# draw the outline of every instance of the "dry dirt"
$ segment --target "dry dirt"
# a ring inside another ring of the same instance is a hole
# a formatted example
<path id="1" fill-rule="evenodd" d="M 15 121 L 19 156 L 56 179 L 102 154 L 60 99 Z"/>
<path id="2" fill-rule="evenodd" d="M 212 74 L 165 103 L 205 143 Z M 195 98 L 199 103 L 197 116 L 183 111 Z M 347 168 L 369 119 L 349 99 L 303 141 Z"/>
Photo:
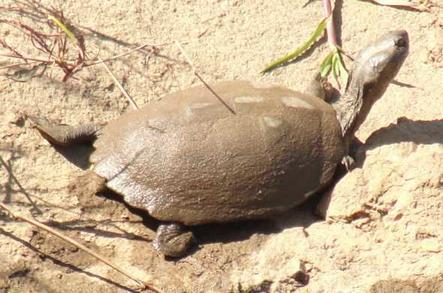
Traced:
<path id="1" fill-rule="evenodd" d="M 62 84 L 60 74 L 53 70 L 52 75 L 16 82 L 0 76 L 0 153 L 18 182 L 3 167 L 0 172 L 0 199 L 22 215 L 31 216 L 74 238 L 118 264 L 135 276 L 150 281 L 165 292 L 375 292 L 443 292 L 443 85 L 443 9 L 435 7 L 423 13 L 374 5 L 368 2 L 337 0 L 340 38 L 346 51 L 353 55 L 365 44 L 389 30 L 407 29 L 411 42 L 410 55 L 397 78 L 374 108 L 357 135 L 365 143 L 358 151 L 356 168 L 341 179 L 330 194 L 325 194 L 316 213 L 326 215 L 326 221 L 314 215 L 314 201 L 272 219 L 263 221 L 194 227 L 201 246 L 190 255 L 177 261 L 166 260 L 150 246 L 158 223 L 144 214 L 128 208 L 113 194 L 74 196 L 75 178 L 84 173 L 86 149 L 81 149 L 61 155 L 19 116 L 24 112 L 71 124 L 83 122 L 103 122 L 118 116 L 130 107 L 101 66 L 85 69 L 74 79 Z M 87 47 L 100 47 L 100 58 L 107 58 L 146 42 L 161 43 L 180 40 L 201 74 L 208 81 L 243 79 L 277 83 L 296 89 L 304 89 L 329 47 L 323 41 L 300 62 L 276 70 L 271 74 L 263 76 L 258 72 L 271 60 L 289 51 L 307 37 L 322 16 L 321 2 L 271 0 L 245 1 L 196 0 L 192 1 L 68 1 L 59 2 L 66 16 L 85 29 Z M 26 223 L 14 221 L 0 212 L 0 292 L 120 292 L 132 289 L 132 282 L 74 247 Z M 137 53 L 111 62 L 110 67 L 139 105 L 156 101 L 167 93 L 198 84 L 175 46 L 165 46 L 160 56 Z M 7 39 L 14 43 L 14 35 L 10 34 Z"/>

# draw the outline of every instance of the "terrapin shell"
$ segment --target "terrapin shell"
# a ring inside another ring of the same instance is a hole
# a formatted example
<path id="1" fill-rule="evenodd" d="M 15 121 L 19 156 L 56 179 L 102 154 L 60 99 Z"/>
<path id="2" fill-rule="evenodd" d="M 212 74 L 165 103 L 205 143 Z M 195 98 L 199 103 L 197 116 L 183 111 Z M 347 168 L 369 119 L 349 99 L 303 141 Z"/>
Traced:
<path id="1" fill-rule="evenodd" d="M 107 179 L 107 187 L 123 195 L 128 204 L 148 211 L 151 216 L 160 220 L 178 222 L 188 225 L 265 217 L 288 209 L 302 202 L 311 194 L 330 181 L 338 163 L 344 154 L 340 126 L 333 108 L 321 99 L 278 86 L 260 86 L 244 81 L 230 81 L 216 84 L 211 87 L 235 111 L 234 115 L 205 87 L 199 86 L 165 96 L 161 101 L 148 104 L 139 110 L 130 111 L 108 124 L 94 144 L 96 149 L 91 158 L 96 173 Z"/>

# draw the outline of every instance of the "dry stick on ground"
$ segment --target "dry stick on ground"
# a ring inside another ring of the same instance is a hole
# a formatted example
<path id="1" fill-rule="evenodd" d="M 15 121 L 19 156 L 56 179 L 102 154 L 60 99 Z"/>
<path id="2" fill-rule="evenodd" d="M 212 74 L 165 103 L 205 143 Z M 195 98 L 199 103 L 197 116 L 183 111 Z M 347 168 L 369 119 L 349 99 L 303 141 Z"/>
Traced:
<path id="1" fill-rule="evenodd" d="M 47 26 L 52 32 L 47 34 L 41 25 L 28 25 L 18 20 L 6 18 L 0 20 L 1 23 L 21 32 L 39 53 L 40 56 L 33 58 L 33 56 L 26 56 L 11 46 L 7 44 L 5 39 L 0 36 L 0 46 L 10 53 L 8 54 L 1 54 L 0 56 L 11 58 L 21 59 L 27 66 L 31 62 L 35 62 L 43 66 L 43 71 L 39 74 L 43 74 L 48 66 L 56 65 L 62 69 L 64 73 L 63 81 L 65 81 L 84 66 L 86 61 L 84 40 L 82 36 L 72 33 L 68 20 L 64 18 L 62 11 L 54 8 L 46 8 L 42 6 L 36 1 L 15 1 L 15 6 L 4 7 L 0 6 L 0 11 L 12 12 L 25 15 L 30 15 L 39 20 L 40 23 Z M 40 57 L 42 53 L 47 57 Z M 13 66 L 8 66 L 4 68 L 15 67 Z"/>
<path id="2" fill-rule="evenodd" d="M 85 65 L 85 67 L 87 66 L 91 66 L 99 64 L 102 64 L 106 70 L 113 80 L 113 81 L 118 87 L 122 93 L 133 107 L 135 110 L 139 109 L 138 105 L 136 103 L 133 99 L 127 92 L 106 64 L 105 62 L 113 60 L 133 53 L 137 51 L 141 50 L 147 46 L 154 48 L 165 45 L 169 44 L 168 43 L 160 44 L 154 44 L 156 45 L 146 43 L 133 49 L 128 51 L 103 60 L 98 57 L 97 56 L 98 61 Z"/>
<path id="3" fill-rule="evenodd" d="M 187 62 L 191 67 L 194 75 L 200 80 L 213 95 L 227 108 L 231 113 L 235 115 L 236 114 L 234 110 L 214 91 L 203 79 L 196 70 L 191 60 L 187 55 L 180 43 L 176 40 L 175 39 L 175 43 L 183 55 Z"/>
<path id="4" fill-rule="evenodd" d="M 161 292 L 151 285 L 143 282 L 132 276 L 111 262 L 88 248 L 82 244 L 71 238 L 64 235 L 50 227 L 46 225 L 29 218 L 22 216 L 16 214 L 7 206 L 3 203 L 0 202 L 0 208 L 4 210 L 14 219 L 24 221 L 42 229 L 77 247 L 82 250 L 114 269 L 144 288 L 151 290 L 155 292 Z"/>
<path id="5" fill-rule="evenodd" d="M 115 265 L 111 262 L 88 248 L 80 243 L 67 236 L 66 236 L 46 225 L 29 218 L 15 214 L 8 206 L 0 202 L 0 208 L 8 212 L 11 217 L 15 219 L 21 220 L 27 222 L 44 230 L 75 246 L 96 258 L 127 277 L 143 287 L 151 290 L 155 292 L 161 292 L 151 285 L 145 283 L 130 275 Z M 18 185 L 22 190 L 23 188 L 15 177 L 12 173 L 8 166 L 0 155 L 0 162 L 9 174 Z M 35 203 L 27 196 L 34 207 L 36 207 Z"/>
<path id="6" fill-rule="evenodd" d="M 27 1 L 16 1 L 15 6 L 5 7 L 0 6 L 0 10 L 8 11 L 26 15 L 32 15 L 36 18 L 45 20 L 40 22 L 47 24 L 52 30 L 57 28 L 62 31 L 55 34 L 45 34 L 40 27 L 32 27 L 21 22 L 7 19 L 0 19 L 0 23 L 5 23 L 19 30 L 30 38 L 31 42 L 37 50 L 47 54 L 47 59 L 41 57 L 25 56 L 10 46 L 0 36 L 0 46 L 11 52 L 10 54 L 0 54 L 0 56 L 11 58 L 21 59 L 26 62 L 11 64 L 0 68 L 3 69 L 35 63 L 41 65 L 48 66 L 56 64 L 65 72 L 64 81 L 78 71 L 83 67 L 91 66 L 104 62 L 101 60 L 87 61 L 86 51 L 83 37 L 77 29 L 73 26 L 71 22 L 64 18 L 62 11 L 57 10 L 54 8 L 47 8 L 41 5 L 37 1 L 29 0 Z M 146 43 L 127 52 L 105 59 L 104 61 L 112 60 L 139 51 L 148 52 L 143 48 L 150 46 L 152 51 L 156 51 L 158 47 L 170 44 L 171 43 L 150 44 Z M 79 49 L 79 53 L 76 59 L 70 60 L 65 57 L 68 53 L 69 49 L 73 49 L 72 44 Z M 50 24 L 47 20 L 48 17 L 54 24 Z"/>
<path id="7" fill-rule="evenodd" d="M 86 64 L 85 67 L 92 66 L 101 63 L 117 59 L 124 56 L 129 55 L 137 51 L 139 51 L 148 52 L 142 49 L 148 46 L 152 47 L 155 51 L 156 47 L 166 46 L 172 43 L 153 44 L 149 44 L 147 43 L 142 45 L 141 45 L 124 53 L 119 54 L 106 59 L 101 60 L 89 63 Z"/>
<path id="8" fill-rule="evenodd" d="M 32 62 L 28 62 L 16 63 L 7 65 L 0 67 L 0 70 L 16 67 L 27 65 L 28 65 L 40 62 L 41 61 L 30 61 Z"/>
<path id="9" fill-rule="evenodd" d="M 139 108 L 135 102 L 132 98 L 123 87 L 112 72 L 106 64 L 99 58 L 98 58 L 101 63 L 105 68 L 109 75 L 110 75 L 114 82 L 118 87 L 123 94 L 128 100 L 131 104 L 135 110 L 138 110 Z"/>
<path id="10" fill-rule="evenodd" d="M 17 185 L 22 193 L 23 193 L 31 204 L 33 208 L 33 210 L 41 214 L 42 212 L 31 198 L 30 196 L 25 190 L 21 184 L 15 176 L 12 171 L 10 166 L 8 166 L 8 165 L 0 155 L 0 164 L 5 168 L 8 173 L 8 174 Z"/>

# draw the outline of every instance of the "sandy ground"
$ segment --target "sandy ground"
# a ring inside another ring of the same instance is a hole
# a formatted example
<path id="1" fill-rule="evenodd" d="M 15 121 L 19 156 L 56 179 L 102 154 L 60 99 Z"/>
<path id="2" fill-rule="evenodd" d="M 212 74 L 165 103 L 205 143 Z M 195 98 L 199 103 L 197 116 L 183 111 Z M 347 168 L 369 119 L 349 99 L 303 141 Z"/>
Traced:
<path id="1" fill-rule="evenodd" d="M 340 39 L 346 52 L 353 55 L 365 44 L 391 29 L 405 29 L 410 33 L 411 47 L 410 54 L 397 78 L 373 109 L 357 136 L 365 143 L 359 151 L 357 159 L 358 167 L 340 180 L 331 194 L 324 196 L 321 212 L 327 216 L 326 221 L 314 216 L 315 203 L 310 203 L 275 218 L 263 221 L 195 227 L 194 231 L 201 245 L 194 253 L 178 261 L 165 260 L 150 246 L 158 223 L 144 214 L 127 207 L 113 194 L 73 196 L 79 176 L 83 174 L 85 148 L 64 155 L 74 159 L 74 164 L 48 144 L 19 114 L 24 112 L 71 124 L 86 122 L 103 122 L 118 116 L 130 106 L 101 66 L 89 67 L 64 84 L 60 81 L 61 75 L 55 70 L 48 76 L 17 82 L 2 76 L 0 86 L 0 153 L 17 181 L 3 168 L 0 172 L 0 199 L 22 215 L 31 216 L 76 239 L 110 259 L 139 278 L 150 281 L 165 292 L 294 292 L 443 292 L 443 176 L 443 10 L 436 7 L 424 13 L 377 6 L 367 2 L 337 0 Z M 100 47 L 100 58 L 106 58 L 147 42 L 155 44 L 180 40 L 202 76 L 208 81 L 243 79 L 276 83 L 303 90 L 329 48 L 324 41 L 300 61 L 263 76 L 258 72 L 271 60 L 289 51 L 306 38 L 322 16 L 321 1 L 314 1 L 305 6 L 305 1 L 221 1 L 217 0 L 166 1 L 60 1 L 60 6 L 68 18 L 83 27 L 88 48 L 95 54 Z M 121 292 L 132 289 L 132 282 L 76 248 L 26 223 L 14 221 L 0 212 L 0 292 Z M 140 52 L 110 62 L 110 68 L 139 105 L 154 102 L 166 94 L 198 83 L 175 46 L 164 46 L 159 56 Z M 18 42 L 13 33 L 7 40 Z"/>

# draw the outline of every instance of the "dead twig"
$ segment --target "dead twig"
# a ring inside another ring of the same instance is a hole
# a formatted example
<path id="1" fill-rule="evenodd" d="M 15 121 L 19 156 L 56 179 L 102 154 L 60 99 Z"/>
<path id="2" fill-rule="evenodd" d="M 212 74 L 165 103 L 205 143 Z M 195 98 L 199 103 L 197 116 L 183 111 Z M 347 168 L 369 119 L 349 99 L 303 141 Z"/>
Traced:
<path id="1" fill-rule="evenodd" d="M 21 67 L 19 66 L 34 64 L 40 61 L 32 61 L 30 62 L 26 62 L 11 64 L 0 67 L 0 70 L 5 69 L 16 67 Z"/>
<path id="2" fill-rule="evenodd" d="M 128 100 L 135 110 L 139 109 L 139 108 L 136 103 L 133 99 L 127 92 L 106 64 L 106 63 L 99 58 L 98 58 L 101 63 L 104 67 L 113 80 L 113 81 L 118 87 L 123 94 Z"/>
<path id="3" fill-rule="evenodd" d="M 191 66 L 193 73 L 205 86 L 227 109 L 233 114 L 235 115 L 236 114 L 234 110 L 214 91 L 204 80 L 199 74 L 196 70 L 191 59 L 190 59 L 181 45 L 176 39 L 175 43 L 178 48 L 186 60 L 189 65 Z"/>
<path id="4" fill-rule="evenodd" d="M 106 59 L 100 60 L 93 62 L 89 62 L 84 66 L 86 67 L 96 65 L 105 62 L 117 59 L 131 54 L 137 51 L 142 51 L 148 53 L 145 51 L 141 49 L 144 49 L 146 47 L 151 47 L 151 50 L 155 52 L 156 51 L 158 50 L 158 47 L 168 45 L 171 43 L 155 44 L 150 44 L 146 43 L 146 44 L 141 45 L 134 48 L 124 53 L 119 54 Z"/>
<path id="5" fill-rule="evenodd" d="M 9 214 L 11 218 L 22 221 L 24 221 L 39 228 L 44 230 L 61 239 L 73 245 L 99 260 L 120 273 L 138 284 L 144 290 L 148 289 L 154 292 L 161 292 L 152 285 L 146 283 L 130 275 L 113 263 L 75 240 L 65 235 L 44 224 L 29 218 L 19 215 L 15 213 L 5 204 L 0 202 L 0 208 L 4 210 Z"/>
<path id="6" fill-rule="evenodd" d="M 21 32 L 25 41 L 30 42 L 37 53 L 33 56 L 28 56 L 12 46 L 8 44 L 4 38 L 0 36 L 0 46 L 10 53 L 8 54 L 1 54 L 1 56 L 23 60 L 27 66 L 31 62 L 36 62 L 41 66 L 42 70 L 39 75 L 43 74 L 48 66 L 56 65 L 64 71 L 63 81 L 67 80 L 84 66 L 86 61 L 86 51 L 83 37 L 70 23 L 64 16 L 62 11 L 52 7 L 46 7 L 34 0 L 28 0 L 24 1 L 15 1 L 14 4 L 4 7 L 0 7 L 0 11 L 4 11 L 25 16 L 33 20 L 32 26 L 20 21 L 10 18 L 6 18 L 0 19 L 0 23 L 10 27 Z M 7 67 L 24 66 L 17 63 Z"/>
<path id="7" fill-rule="evenodd" d="M 25 0 L 21 1 L 17 0 L 12 4 L 8 6 L 0 6 L 0 12 L 7 12 L 6 15 L 18 15 L 33 21 L 30 25 L 21 20 L 17 20 L 12 17 L 0 18 L 0 24 L 5 24 L 22 33 L 24 42 L 30 42 L 34 48 L 35 53 L 24 53 L 13 46 L 9 45 L 4 37 L 0 33 L 0 48 L 6 49 L 6 52 L 0 52 L 0 56 L 6 57 L 12 59 L 19 59 L 23 61 L 0 67 L 0 69 L 8 69 L 16 67 L 25 67 L 33 65 L 40 69 L 40 72 L 36 72 L 33 76 L 40 76 L 44 74 L 49 67 L 57 66 L 64 71 L 63 81 L 66 81 L 76 73 L 85 67 L 92 66 L 128 55 L 138 51 L 148 54 L 158 54 L 161 46 L 168 45 L 172 43 L 151 44 L 146 43 L 121 54 L 102 60 L 89 56 L 86 52 L 86 48 L 83 33 L 78 27 L 83 27 L 79 25 L 74 26 L 69 20 L 65 18 L 62 11 L 51 6 L 46 7 L 36 0 Z M 93 31 L 97 34 L 101 33 Z"/>
<path id="8" fill-rule="evenodd" d="M 23 193 L 31 204 L 32 206 L 33 211 L 34 211 L 41 214 L 42 212 L 31 198 L 29 194 L 28 193 L 15 176 L 12 171 L 11 166 L 6 163 L 4 159 L 0 156 L 0 163 L 6 170 L 9 176 L 17 185 L 21 192 L 22 193 Z"/>

